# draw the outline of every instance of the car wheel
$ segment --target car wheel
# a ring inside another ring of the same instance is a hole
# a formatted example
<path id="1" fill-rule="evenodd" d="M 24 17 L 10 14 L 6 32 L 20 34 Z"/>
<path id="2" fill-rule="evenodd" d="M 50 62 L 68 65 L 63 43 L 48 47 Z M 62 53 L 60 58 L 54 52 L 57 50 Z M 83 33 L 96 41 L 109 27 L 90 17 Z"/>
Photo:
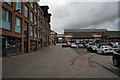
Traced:
<path id="1" fill-rule="evenodd" d="M 118 62 L 115 58 L 113 61 L 113 65 L 117 67 L 118 67 Z"/>
<path id="2" fill-rule="evenodd" d="M 98 51 L 97 52 L 96 50 L 97 54 L 99 54 Z"/>

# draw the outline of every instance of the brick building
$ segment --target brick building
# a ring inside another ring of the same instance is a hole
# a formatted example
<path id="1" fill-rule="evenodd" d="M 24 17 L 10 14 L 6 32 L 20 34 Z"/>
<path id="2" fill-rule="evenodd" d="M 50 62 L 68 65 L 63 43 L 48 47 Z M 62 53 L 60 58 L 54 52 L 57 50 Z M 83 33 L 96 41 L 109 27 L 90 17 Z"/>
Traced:
<path id="1" fill-rule="evenodd" d="M 50 43 L 53 44 L 57 42 L 57 33 L 56 32 L 51 30 L 50 39 Z"/>
<path id="2" fill-rule="evenodd" d="M 0 31 L 2 31 L 2 55 L 13 55 L 25 53 L 33 51 L 49 45 L 49 39 L 51 30 L 50 23 L 50 16 L 52 15 L 47 12 L 44 12 L 46 11 L 50 8 L 47 5 L 47 9 L 45 7 L 41 7 L 37 2 L 2 2 L 2 19 L 0 19 L 1 23 L 2 21 L 2 26 L 0 26 Z M 46 10 L 43 11 L 43 9 L 44 9 Z M 4 0 L 6 1 L 8 0 Z"/>
<path id="3" fill-rule="evenodd" d="M 100 40 L 102 38 L 102 34 L 106 31 L 108 30 L 105 29 L 64 29 L 65 40 L 68 41 L 72 41 L 70 40 L 75 41 L 81 41 L 81 42 L 85 41 L 90 42 L 88 41 Z"/>
<path id="4" fill-rule="evenodd" d="M 105 43 L 110 42 L 118 42 L 120 45 L 120 31 L 108 31 L 103 33 L 101 42 L 107 42 Z"/>

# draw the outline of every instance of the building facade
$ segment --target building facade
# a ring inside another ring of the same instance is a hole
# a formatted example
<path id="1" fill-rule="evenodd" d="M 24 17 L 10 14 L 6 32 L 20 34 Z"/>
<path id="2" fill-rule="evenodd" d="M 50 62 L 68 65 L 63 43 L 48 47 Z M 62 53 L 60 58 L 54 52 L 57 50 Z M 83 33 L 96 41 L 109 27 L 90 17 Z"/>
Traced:
<path id="1" fill-rule="evenodd" d="M 55 44 L 57 41 L 57 33 L 56 32 L 51 30 L 50 39 L 50 44 Z"/>
<path id="2" fill-rule="evenodd" d="M 102 38 L 102 34 L 106 31 L 108 30 L 104 29 L 66 29 L 64 30 L 65 40 L 68 41 L 76 41 L 85 42 L 83 41 L 88 42 L 92 42 L 96 40 L 100 40 Z"/>
<path id="3" fill-rule="evenodd" d="M 41 48 L 49 45 L 49 39 L 51 30 L 50 23 L 50 16 L 52 15 L 48 15 L 48 17 L 45 16 L 50 13 L 45 13 L 42 9 L 40 5 L 36 2 L 2 2 L 2 19 L 0 19 L 2 23 L 2 26 L 0 26 L 0 30 L 2 33 L 2 55 L 12 55 L 21 54 L 37 50 Z M 8 0 L 4 0 L 6 1 Z"/>
<path id="4" fill-rule="evenodd" d="M 118 42 L 120 45 L 120 31 L 106 31 L 108 32 L 104 32 L 102 36 L 101 42 L 107 43 L 110 42 Z"/>

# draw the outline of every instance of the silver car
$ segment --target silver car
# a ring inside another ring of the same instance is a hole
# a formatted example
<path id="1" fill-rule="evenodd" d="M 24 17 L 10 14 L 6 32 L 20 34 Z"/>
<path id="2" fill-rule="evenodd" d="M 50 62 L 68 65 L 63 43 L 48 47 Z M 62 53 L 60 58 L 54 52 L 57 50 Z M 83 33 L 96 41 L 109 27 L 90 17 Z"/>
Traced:
<path id="1" fill-rule="evenodd" d="M 79 49 L 80 48 L 84 48 L 84 45 L 82 44 L 78 44 Z"/>
<path id="2" fill-rule="evenodd" d="M 75 43 L 71 43 L 71 48 L 78 48 L 78 45 Z"/>
<path id="3" fill-rule="evenodd" d="M 97 53 L 104 54 L 113 54 L 114 51 L 111 46 L 105 45 L 103 46 L 101 46 L 101 47 L 97 49 Z"/>

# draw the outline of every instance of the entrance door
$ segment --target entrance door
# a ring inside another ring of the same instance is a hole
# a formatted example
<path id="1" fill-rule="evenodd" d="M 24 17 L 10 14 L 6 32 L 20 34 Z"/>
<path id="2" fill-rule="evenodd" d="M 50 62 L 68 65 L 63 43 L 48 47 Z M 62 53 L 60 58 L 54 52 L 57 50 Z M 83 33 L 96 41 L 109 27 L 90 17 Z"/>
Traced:
<path id="1" fill-rule="evenodd" d="M 28 51 L 28 23 L 26 21 L 24 24 L 24 52 L 27 53 Z"/>

